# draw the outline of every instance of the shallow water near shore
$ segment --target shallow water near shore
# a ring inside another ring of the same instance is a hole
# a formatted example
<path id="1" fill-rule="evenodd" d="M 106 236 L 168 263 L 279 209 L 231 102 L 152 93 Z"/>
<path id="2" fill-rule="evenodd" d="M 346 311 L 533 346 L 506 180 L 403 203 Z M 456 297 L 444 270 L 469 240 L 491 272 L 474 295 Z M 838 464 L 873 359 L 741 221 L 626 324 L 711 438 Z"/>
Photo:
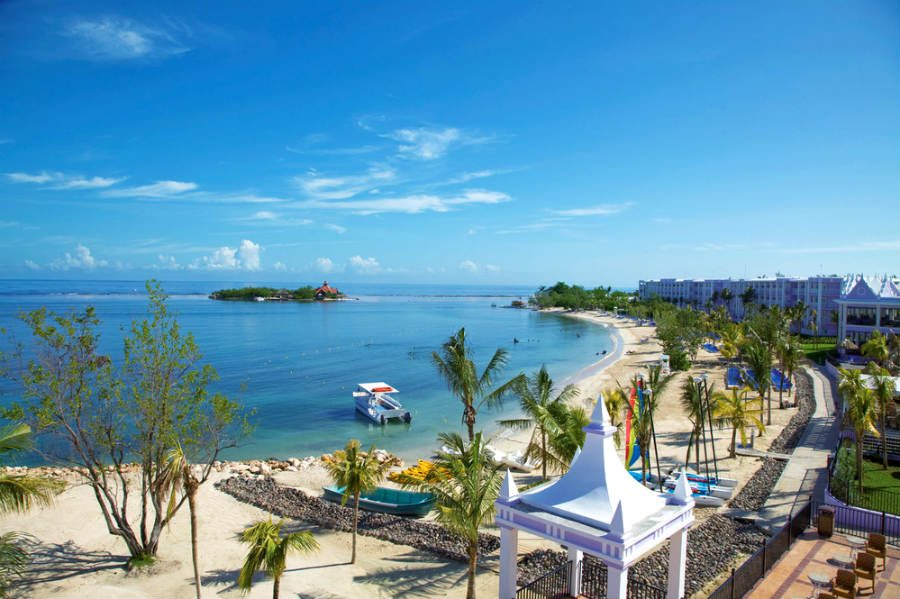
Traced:
<path id="1" fill-rule="evenodd" d="M 194 334 L 207 362 L 216 367 L 221 378 L 212 387 L 256 409 L 254 433 L 239 446 L 224 453 L 226 459 L 304 456 L 334 451 L 352 438 L 387 449 L 409 460 L 432 453 L 439 431 L 460 430 L 461 404 L 450 395 L 431 362 L 431 353 L 460 328 L 465 326 L 478 368 L 482 368 L 495 349 L 502 347 L 510 353 L 504 376 L 536 370 L 544 363 L 559 384 L 613 349 L 610 333 L 601 326 L 556 314 L 506 308 L 513 299 L 526 298 L 534 289 L 518 287 L 343 285 L 355 301 L 324 303 L 232 302 L 211 301 L 205 296 L 217 288 L 240 286 L 232 282 L 179 282 L 162 284 L 183 329 Z M 101 347 L 115 359 L 121 356 L 123 331 L 134 319 L 144 318 L 147 304 L 142 282 L 40 281 L 5 281 L 0 296 L 0 327 L 11 329 L 22 342 L 28 340 L 15 314 L 44 306 L 59 313 L 94 305 L 101 320 Z M 351 394 L 357 383 L 383 380 L 401 390 L 397 396 L 412 413 L 412 424 L 376 425 L 355 411 Z M 508 401 L 500 411 L 480 411 L 479 426 L 494 434 L 497 419 L 519 415 L 515 401 Z M 0 388 L 4 405 L 17 398 L 20 390 L 6 381 Z M 37 463 L 34 455 L 22 463 Z"/>

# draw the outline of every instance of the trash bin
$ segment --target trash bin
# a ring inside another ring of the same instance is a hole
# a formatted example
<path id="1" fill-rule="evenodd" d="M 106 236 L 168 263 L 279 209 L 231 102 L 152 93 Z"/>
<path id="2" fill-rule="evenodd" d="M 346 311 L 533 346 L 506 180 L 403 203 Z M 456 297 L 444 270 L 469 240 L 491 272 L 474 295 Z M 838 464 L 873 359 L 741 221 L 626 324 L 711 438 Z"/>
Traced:
<path id="1" fill-rule="evenodd" d="M 827 538 L 832 536 L 834 529 L 834 524 L 835 512 L 834 508 L 827 506 L 821 506 L 818 511 L 818 534 L 823 537 Z"/>

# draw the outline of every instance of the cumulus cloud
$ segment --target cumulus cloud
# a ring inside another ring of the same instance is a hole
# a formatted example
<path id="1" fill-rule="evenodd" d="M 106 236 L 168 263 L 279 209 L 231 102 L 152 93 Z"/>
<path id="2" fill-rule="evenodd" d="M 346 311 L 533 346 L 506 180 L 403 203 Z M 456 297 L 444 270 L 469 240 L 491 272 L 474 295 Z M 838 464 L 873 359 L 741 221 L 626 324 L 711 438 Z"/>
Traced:
<path id="1" fill-rule="evenodd" d="M 333 262 L 330 258 L 326 257 L 320 257 L 316 259 L 315 264 L 316 270 L 323 273 L 329 273 L 333 271 L 334 266 Z"/>
<path id="2" fill-rule="evenodd" d="M 38 270 L 41 268 L 40 265 L 33 261 L 28 259 L 27 258 L 24 262 L 25 267 L 29 269 L 30 270 Z"/>
<path id="3" fill-rule="evenodd" d="M 193 262 L 190 268 L 205 268 L 211 270 L 238 270 L 257 271 L 261 269 L 261 261 L 260 254 L 262 249 L 260 245 L 245 239 L 237 247 L 223 246 L 214 250 L 212 254 Z"/>
<path id="4" fill-rule="evenodd" d="M 602 204 L 589 207 L 561 210 L 554 211 L 555 214 L 562 216 L 607 216 L 620 213 L 628 209 L 633 206 L 633 202 L 627 202 L 618 204 Z"/>
<path id="5" fill-rule="evenodd" d="M 465 260 L 460 262 L 458 268 L 464 271 L 473 273 L 478 272 L 478 265 L 473 261 L 469 260 Z"/>
<path id="6" fill-rule="evenodd" d="M 170 21 L 164 26 L 151 26 L 121 17 L 107 16 L 94 19 L 80 18 L 69 21 L 60 33 L 72 42 L 73 57 L 97 61 L 120 61 L 137 59 L 166 57 L 184 53 L 191 50 L 180 40 L 190 33 L 187 28 Z"/>
<path id="7" fill-rule="evenodd" d="M 381 271 L 381 267 L 378 261 L 374 257 L 364 258 L 359 255 L 357 255 L 350 258 L 348 262 L 351 270 L 361 274 L 373 274 Z"/>
<path id="8" fill-rule="evenodd" d="M 102 194 L 108 197 L 134 197 L 157 198 L 166 198 L 175 196 L 196 190 L 198 185 L 192 182 L 185 182 L 170 180 L 164 180 L 150 184 L 127 188 L 122 189 L 110 190 Z"/>
<path id="9" fill-rule="evenodd" d="M 73 253 L 66 252 L 62 259 L 55 260 L 50 266 L 56 270 L 90 270 L 107 266 L 108 262 L 104 260 L 99 260 L 93 256 L 90 249 L 82 244 L 77 244 Z"/>
<path id="10" fill-rule="evenodd" d="M 284 262 L 276 261 L 273 265 L 273 269 L 277 271 L 282 272 L 289 270 L 287 266 Z"/>

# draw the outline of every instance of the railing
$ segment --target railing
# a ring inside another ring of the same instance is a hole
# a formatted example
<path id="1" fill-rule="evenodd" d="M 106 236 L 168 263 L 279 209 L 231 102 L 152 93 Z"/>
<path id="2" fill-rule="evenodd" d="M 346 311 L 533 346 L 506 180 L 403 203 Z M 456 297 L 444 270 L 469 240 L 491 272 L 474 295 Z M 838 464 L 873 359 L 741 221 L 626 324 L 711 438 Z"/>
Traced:
<path id="1" fill-rule="evenodd" d="M 542 576 L 518 589 L 516 593 L 516 599 L 551 599 L 569 597 L 569 589 L 571 577 L 571 562 L 566 562 L 542 575 Z"/>
<path id="2" fill-rule="evenodd" d="M 851 506 L 838 506 L 820 503 L 813 503 L 813 523 L 818 526 L 818 507 L 826 507 L 834 510 L 834 531 L 843 534 L 864 535 L 870 532 L 876 532 L 884 535 L 888 544 L 900 547 L 900 528 L 896 524 L 896 518 L 884 512 L 865 511 Z"/>
<path id="3" fill-rule="evenodd" d="M 851 506 L 856 506 L 864 509 L 896 515 L 900 515 L 900 493 L 879 489 L 869 489 L 860 494 L 858 487 L 855 482 L 832 478 L 830 482 L 830 493 L 837 499 Z"/>
<path id="4" fill-rule="evenodd" d="M 809 526 L 813 511 L 812 504 L 808 503 L 797 512 L 790 516 L 787 524 L 769 540 L 763 543 L 761 547 L 742 564 L 738 568 L 733 568 L 728 579 L 709 595 L 709 599 L 737 599 L 744 596 L 772 567 L 775 563 L 790 547 L 798 536 Z"/>
<path id="5" fill-rule="evenodd" d="M 628 599 L 666 599 L 667 593 L 666 589 L 659 588 L 636 580 L 629 579 L 627 586 L 627 595 Z"/>
<path id="6" fill-rule="evenodd" d="M 581 595 L 589 599 L 605 599 L 607 592 L 607 569 L 603 563 L 588 556 L 582 560 L 581 569 L 582 578 L 581 585 Z"/>

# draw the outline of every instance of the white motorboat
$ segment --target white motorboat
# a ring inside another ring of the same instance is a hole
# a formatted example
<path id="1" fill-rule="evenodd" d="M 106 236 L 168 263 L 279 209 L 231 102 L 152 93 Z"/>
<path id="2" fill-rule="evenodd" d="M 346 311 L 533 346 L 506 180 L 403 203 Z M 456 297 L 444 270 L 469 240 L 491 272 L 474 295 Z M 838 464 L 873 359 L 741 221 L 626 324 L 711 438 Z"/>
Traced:
<path id="1" fill-rule="evenodd" d="M 411 422 L 411 413 L 405 409 L 399 401 L 389 394 L 400 392 L 391 386 L 383 382 L 359 383 L 357 389 L 353 393 L 356 409 L 361 413 L 377 424 L 384 424 L 391 420 L 400 420 L 407 423 Z"/>

